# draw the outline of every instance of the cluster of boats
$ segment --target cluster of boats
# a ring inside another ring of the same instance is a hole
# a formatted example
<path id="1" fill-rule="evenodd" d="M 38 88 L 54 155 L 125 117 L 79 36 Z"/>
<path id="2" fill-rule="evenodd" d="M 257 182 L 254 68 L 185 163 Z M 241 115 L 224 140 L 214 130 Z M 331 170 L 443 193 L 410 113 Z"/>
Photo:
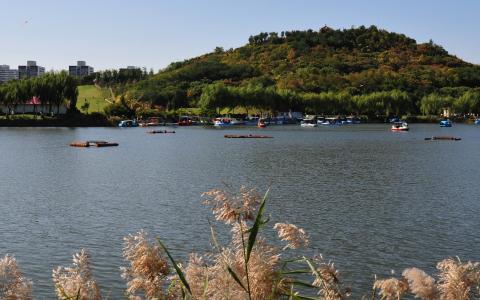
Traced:
<path id="1" fill-rule="evenodd" d="M 123 120 L 117 125 L 120 127 L 131 127 L 170 126 L 182 126 L 205 125 L 212 125 L 216 127 L 225 127 L 242 125 L 245 126 L 256 126 L 262 128 L 271 125 L 296 124 L 300 123 L 301 127 L 335 126 L 344 125 L 359 124 L 360 120 L 354 116 L 344 117 L 331 117 L 311 116 L 307 115 L 304 119 L 285 118 L 283 117 L 269 118 L 251 117 L 242 119 L 226 117 L 222 117 L 211 119 L 197 120 L 187 116 L 180 116 L 178 123 L 165 123 L 159 118 L 152 117 L 145 120 L 137 121 L 136 119 L 130 120 Z M 398 118 L 389 119 L 392 124 L 391 131 L 410 131 L 407 122 L 403 121 Z M 440 127 L 452 127 L 452 122 L 448 119 L 440 121 Z M 480 125 L 480 118 L 477 118 L 474 123 L 476 125 Z"/>
<path id="2" fill-rule="evenodd" d="M 177 123 L 168 123 L 164 122 L 159 118 L 154 118 L 154 117 L 138 121 L 136 119 L 130 120 L 123 120 L 119 122 L 118 127 L 131 127 L 170 126 L 184 126 L 205 125 L 209 125 L 217 127 L 225 127 L 242 125 L 245 126 L 256 126 L 262 128 L 271 125 L 296 124 L 300 121 L 295 119 L 281 117 L 271 118 L 250 117 L 243 119 L 227 117 L 220 117 L 212 119 L 194 119 L 188 116 L 181 116 Z"/>
<path id="3" fill-rule="evenodd" d="M 225 127 L 242 125 L 245 126 L 256 126 L 262 128 L 271 125 L 277 125 L 294 124 L 298 123 L 298 120 L 291 118 L 278 117 L 268 118 L 254 117 L 250 117 L 243 119 L 234 118 L 226 117 L 213 118 L 213 126 L 218 127 Z"/>
<path id="4" fill-rule="evenodd" d="M 308 115 L 301 121 L 300 126 L 303 127 L 318 127 L 319 125 L 328 126 L 335 126 L 344 125 L 359 124 L 360 120 L 358 118 L 351 116 L 343 118 L 339 117 L 332 117 L 328 118 L 326 117 L 312 116 L 308 116 Z"/>
<path id="5" fill-rule="evenodd" d="M 389 122 L 393 123 L 391 127 L 391 131 L 409 131 L 409 127 L 407 122 L 403 121 L 401 121 L 398 119 L 393 119 Z M 443 120 L 439 122 L 440 127 L 452 127 L 452 123 L 448 118 L 447 120 Z"/>

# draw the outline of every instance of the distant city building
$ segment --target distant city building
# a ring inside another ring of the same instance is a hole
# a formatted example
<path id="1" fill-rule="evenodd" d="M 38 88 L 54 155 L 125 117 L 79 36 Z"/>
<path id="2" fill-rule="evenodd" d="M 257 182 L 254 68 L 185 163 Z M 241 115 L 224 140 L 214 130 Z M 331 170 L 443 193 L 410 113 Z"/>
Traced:
<path id="1" fill-rule="evenodd" d="M 45 72 L 45 68 L 40 66 L 37 66 L 36 61 L 27 61 L 27 65 L 25 66 L 19 66 L 18 69 L 18 74 L 20 79 L 27 78 L 37 77 L 43 75 Z"/>
<path id="2" fill-rule="evenodd" d="M 12 69 L 10 69 L 9 65 L 0 65 L 0 81 L 1 83 L 6 82 L 12 80 L 18 79 L 19 78 L 19 74 L 18 70 Z"/>
<path id="3" fill-rule="evenodd" d="M 75 66 L 69 66 L 69 73 L 71 76 L 78 77 L 84 77 L 93 74 L 94 70 L 94 68 L 85 64 L 87 63 L 84 61 L 77 61 L 77 65 Z"/>
<path id="4" fill-rule="evenodd" d="M 141 68 L 140 67 L 132 66 L 128 66 L 125 68 L 121 68 L 120 67 L 119 72 L 123 72 L 131 70 L 141 70 Z"/>

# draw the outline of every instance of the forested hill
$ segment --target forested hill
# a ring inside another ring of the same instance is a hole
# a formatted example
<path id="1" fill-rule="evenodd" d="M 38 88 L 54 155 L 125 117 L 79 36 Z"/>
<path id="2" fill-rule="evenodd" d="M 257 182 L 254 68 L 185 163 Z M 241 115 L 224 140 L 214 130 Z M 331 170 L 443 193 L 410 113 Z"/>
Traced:
<path id="1" fill-rule="evenodd" d="M 233 107 L 237 105 L 250 106 L 262 106 L 268 109 L 285 109 L 294 106 L 305 106 L 305 96 L 324 95 L 330 94 L 331 98 L 339 94 L 352 98 L 356 96 L 394 91 L 408 98 L 408 103 L 403 103 L 401 108 L 390 108 L 402 112 L 419 111 L 421 99 L 432 93 L 437 93 L 443 97 L 459 97 L 467 91 L 480 86 L 480 67 L 463 61 L 431 41 L 427 43 L 419 43 L 405 35 L 390 32 L 373 27 L 362 27 L 340 30 L 324 27 L 317 31 L 312 30 L 275 33 L 262 33 L 250 37 L 246 45 L 236 49 L 225 50 L 218 46 L 214 52 L 181 62 L 172 63 L 166 69 L 147 79 L 139 82 L 130 89 L 127 95 L 138 100 L 168 107 L 218 106 Z M 351 103 L 350 107 L 337 107 L 336 110 L 353 110 L 355 105 Z M 285 94 L 296 95 L 293 99 L 283 99 Z M 256 97 L 252 94 L 255 90 L 262 95 Z"/>

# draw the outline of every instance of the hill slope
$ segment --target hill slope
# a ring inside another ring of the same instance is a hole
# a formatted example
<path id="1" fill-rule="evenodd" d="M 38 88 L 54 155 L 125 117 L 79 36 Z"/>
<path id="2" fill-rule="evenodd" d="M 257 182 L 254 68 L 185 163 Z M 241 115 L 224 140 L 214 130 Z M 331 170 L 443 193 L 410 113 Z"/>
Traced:
<path id="1" fill-rule="evenodd" d="M 263 33 L 249 38 L 249 43 L 240 48 L 227 50 L 217 47 L 214 52 L 181 62 L 174 63 L 158 74 L 135 84 L 126 94 L 131 98 L 150 103 L 170 107 L 209 106 L 209 95 L 216 95 L 212 106 L 263 106 L 268 109 L 276 109 L 274 101 L 288 101 L 278 109 L 291 108 L 298 105 L 298 100 L 285 100 L 285 94 L 301 95 L 302 100 L 306 94 L 344 94 L 346 98 L 362 95 L 392 91 L 403 93 L 403 98 L 407 97 L 408 111 L 418 111 L 422 97 L 435 92 L 448 96 L 458 96 L 468 89 L 480 86 L 480 67 L 463 61 L 432 42 L 420 44 L 404 35 L 380 30 L 374 26 L 366 28 L 362 27 L 343 30 L 336 30 L 326 27 L 322 28 L 318 31 L 295 31 L 278 33 Z M 252 93 L 247 93 L 256 89 L 260 94 L 262 104 L 252 102 L 244 103 L 242 96 L 255 97 Z M 284 100 L 269 100 L 271 104 L 265 103 L 265 98 L 273 98 L 272 93 Z M 345 107 L 339 110 L 354 109 Z"/>

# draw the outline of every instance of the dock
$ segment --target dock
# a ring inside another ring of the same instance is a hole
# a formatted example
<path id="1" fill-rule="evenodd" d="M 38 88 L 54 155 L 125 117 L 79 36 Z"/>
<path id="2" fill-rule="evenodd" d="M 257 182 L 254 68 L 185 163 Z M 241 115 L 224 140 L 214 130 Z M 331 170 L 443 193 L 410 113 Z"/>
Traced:
<path id="1" fill-rule="evenodd" d="M 72 147 L 111 147 L 120 145 L 117 143 L 104 141 L 92 140 L 90 141 L 75 141 L 69 144 Z"/>
<path id="2" fill-rule="evenodd" d="M 432 136 L 434 137 L 429 137 L 425 138 L 425 140 L 429 140 L 433 141 L 438 140 L 457 141 L 460 141 L 461 139 L 462 138 L 451 136 Z"/>
<path id="3" fill-rule="evenodd" d="M 273 138 L 272 136 L 264 135 L 252 135 L 254 134 L 243 135 L 228 134 L 224 135 L 224 138 L 254 138 L 258 139 L 269 138 Z"/>
<path id="4" fill-rule="evenodd" d="M 159 130 L 150 130 L 152 131 L 147 131 L 148 134 L 172 134 L 176 133 L 175 131 Z"/>

